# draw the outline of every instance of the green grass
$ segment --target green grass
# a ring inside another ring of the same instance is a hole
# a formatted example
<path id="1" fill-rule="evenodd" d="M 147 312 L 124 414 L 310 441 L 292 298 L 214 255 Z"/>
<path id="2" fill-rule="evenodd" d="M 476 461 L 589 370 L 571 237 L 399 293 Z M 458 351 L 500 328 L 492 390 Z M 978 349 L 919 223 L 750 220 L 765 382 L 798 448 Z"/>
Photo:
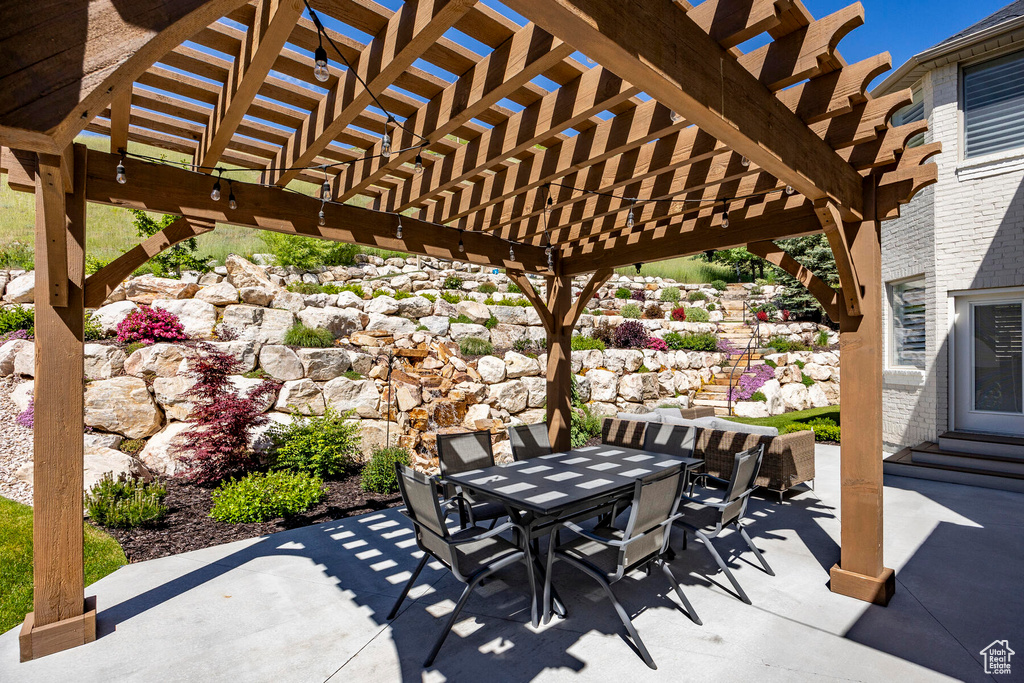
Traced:
<path id="1" fill-rule="evenodd" d="M 828 418 L 833 420 L 836 424 L 840 424 L 840 406 L 830 406 L 819 408 L 815 408 L 787 413 L 780 415 L 763 418 L 750 418 L 730 417 L 726 419 L 747 424 L 775 427 L 782 433 L 787 425 L 795 423 L 806 423 L 816 418 Z"/>
<path id="2" fill-rule="evenodd" d="M 33 577 L 32 514 L 31 507 L 0 497 L 0 633 L 7 631 L 23 621 L 25 614 L 32 610 Z M 86 585 L 93 583 L 128 562 L 121 548 L 113 538 L 89 524 L 85 524 L 84 555 Z"/>
<path id="3" fill-rule="evenodd" d="M 715 280 L 721 280 L 727 282 L 732 282 L 736 281 L 735 271 L 727 266 L 709 263 L 697 257 L 686 257 L 644 264 L 641 271 L 641 276 L 659 277 L 671 279 L 684 284 L 694 284 L 709 283 Z M 635 267 L 629 266 L 615 270 L 619 275 L 636 276 Z"/>
<path id="4" fill-rule="evenodd" d="M 97 204 L 88 204 L 87 255 L 104 260 L 111 260 L 142 241 L 136 234 L 131 214 L 125 209 Z M 31 246 L 34 242 L 34 194 L 13 192 L 4 181 L 0 186 L 0 250 L 16 241 Z M 255 253 L 263 253 L 268 250 L 260 238 L 260 230 L 217 223 L 215 231 L 197 237 L 200 255 L 211 257 L 219 263 L 223 263 L 227 255 L 232 253 L 248 257 Z M 128 148 L 130 152 L 177 162 L 191 160 L 191 157 L 153 147 L 131 142 Z M 109 151 L 108 138 L 94 135 L 81 135 L 75 140 L 93 149 Z M 300 181 L 293 181 L 288 187 L 307 194 L 318 191 L 318 186 Z M 230 177 L 242 181 L 258 181 L 259 171 L 250 170 L 243 173 L 232 173 Z M 394 253 L 368 248 L 364 252 L 380 255 L 386 258 Z M 350 203 L 361 206 L 369 202 L 364 198 L 356 198 Z M 244 188 L 237 185 L 239 202 L 244 202 Z M 234 168 L 228 164 L 223 164 L 224 168 Z"/>

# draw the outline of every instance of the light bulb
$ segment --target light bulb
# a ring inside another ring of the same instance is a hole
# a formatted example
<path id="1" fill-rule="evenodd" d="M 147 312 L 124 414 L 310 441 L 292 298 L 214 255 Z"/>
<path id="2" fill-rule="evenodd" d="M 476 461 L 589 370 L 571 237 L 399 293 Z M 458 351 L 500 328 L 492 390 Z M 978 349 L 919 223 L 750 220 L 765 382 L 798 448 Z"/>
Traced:
<path id="1" fill-rule="evenodd" d="M 546 249 L 546 253 L 548 266 L 549 270 L 553 270 L 554 264 L 553 248 L 549 245 Z"/>
<path id="2" fill-rule="evenodd" d="M 795 189 L 791 185 L 787 185 L 785 189 L 786 196 L 787 195 L 791 195 L 795 194 Z"/>
<path id="3" fill-rule="evenodd" d="M 422 157 L 421 153 L 417 152 L 415 160 L 415 166 L 414 170 L 416 174 L 421 174 L 423 170 Z"/>
<path id="4" fill-rule="evenodd" d="M 211 192 L 210 197 L 214 201 L 219 201 L 221 197 L 221 187 L 219 178 L 215 183 Z"/>
<path id="5" fill-rule="evenodd" d="M 325 179 L 322 186 L 322 191 L 321 195 L 322 199 L 326 200 L 330 198 L 331 192 L 331 186 L 329 180 Z"/>
<path id="6" fill-rule="evenodd" d="M 403 227 L 400 218 L 399 219 L 396 231 L 396 236 L 399 240 L 403 238 Z"/>
<path id="7" fill-rule="evenodd" d="M 629 230 L 633 228 L 635 223 L 634 216 L 633 208 L 631 207 L 627 215 L 626 226 Z"/>
<path id="8" fill-rule="evenodd" d="M 750 161 L 747 157 L 743 156 L 741 158 L 741 165 L 744 167 L 749 167 L 750 163 Z"/>
<path id="9" fill-rule="evenodd" d="M 510 260 L 514 261 L 515 259 L 514 248 L 512 244 L 510 244 L 509 255 Z"/>
<path id="10" fill-rule="evenodd" d="M 461 254 L 465 252 L 465 247 L 462 239 L 460 236 L 460 239 L 458 243 L 458 250 Z"/>
<path id="11" fill-rule="evenodd" d="M 123 162 L 119 162 L 116 168 L 116 172 L 115 176 L 116 180 L 119 184 L 127 184 L 127 178 L 125 168 Z"/>
<path id="12" fill-rule="evenodd" d="M 388 133 L 386 131 L 383 135 L 381 142 L 381 157 L 385 159 L 389 159 L 391 154 L 391 139 Z"/>
<path id="13" fill-rule="evenodd" d="M 728 228 L 730 223 L 729 218 L 729 214 L 728 210 L 723 212 L 721 226 L 723 229 Z"/>
<path id="14" fill-rule="evenodd" d="M 231 210 L 237 209 L 237 202 L 233 192 L 229 192 L 229 200 L 228 205 Z"/>
<path id="15" fill-rule="evenodd" d="M 314 69 L 314 75 L 317 81 L 322 82 L 329 80 L 330 74 L 328 66 L 326 50 L 321 45 L 316 48 L 314 55 L 315 66 Z"/>
<path id="16" fill-rule="evenodd" d="M 318 214 L 319 224 L 319 225 L 324 226 L 325 224 L 325 213 L 322 207 Z"/>

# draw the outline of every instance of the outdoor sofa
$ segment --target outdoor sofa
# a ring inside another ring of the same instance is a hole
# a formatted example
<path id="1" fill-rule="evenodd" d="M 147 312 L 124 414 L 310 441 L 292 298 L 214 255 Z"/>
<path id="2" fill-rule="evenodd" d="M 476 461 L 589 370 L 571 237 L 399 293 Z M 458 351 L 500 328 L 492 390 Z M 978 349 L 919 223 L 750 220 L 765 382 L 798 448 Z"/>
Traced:
<path id="1" fill-rule="evenodd" d="M 659 408 L 652 412 L 640 414 L 620 413 L 613 417 L 605 418 L 602 425 L 602 442 L 633 448 L 642 448 L 646 426 L 652 422 L 656 423 L 691 426 L 696 429 L 694 456 L 704 459 L 705 463 L 699 471 L 725 480 L 731 477 L 735 454 L 764 444 L 765 450 L 762 466 L 754 484 L 778 494 L 780 499 L 785 492 L 799 484 L 813 481 L 815 474 L 814 454 L 815 450 L 814 433 L 809 430 L 780 435 L 775 428 L 738 423 L 708 415 L 697 417 L 683 417 L 679 408 Z"/>

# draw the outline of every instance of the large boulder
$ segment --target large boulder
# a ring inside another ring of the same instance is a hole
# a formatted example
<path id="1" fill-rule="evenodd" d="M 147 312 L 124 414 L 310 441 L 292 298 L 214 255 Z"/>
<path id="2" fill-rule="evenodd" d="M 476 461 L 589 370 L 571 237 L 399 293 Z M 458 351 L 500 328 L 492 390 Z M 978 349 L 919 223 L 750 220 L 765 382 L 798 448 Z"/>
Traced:
<path id="1" fill-rule="evenodd" d="M 276 287 L 272 288 L 263 286 L 251 286 L 249 287 L 242 287 L 238 289 L 239 297 L 242 303 L 260 306 L 269 306 L 275 295 Z"/>
<path id="2" fill-rule="evenodd" d="M 308 378 L 291 381 L 286 381 L 282 386 L 275 406 L 276 410 L 286 412 L 297 412 L 301 414 L 323 415 L 325 411 L 325 402 L 320 386 Z"/>
<path id="3" fill-rule="evenodd" d="M 449 317 L 428 315 L 419 319 L 420 324 L 426 327 L 429 332 L 435 335 L 442 336 L 447 335 L 450 327 L 450 322 Z"/>
<path id="4" fill-rule="evenodd" d="M 768 417 L 770 414 L 768 403 L 760 401 L 740 401 L 733 404 L 735 415 L 739 417 L 750 418 L 759 418 Z"/>
<path id="5" fill-rule="evenodd" d="M 806 409 L 809 405 L 807 388 L 802 383 L 796 382 L 791 382 L 782 386 L 780 393 L 781 398 L 787 409 L 797 411 Z"/>
<path id="6" fill-rule="evenodd" d="M 336 337 L 344 337 L 363 329 L 370 317 L 357 308 L 341 308 L 328 306 L 321 308 L 310 307 L 299 312 L 298 319 L 305 327 L 327 329 Z"/>
<path id="7" fill-rule="evenodd" d="M 239 375 L 232 375 L 228 378 L 236 394 L 240 396 L 248 397 L 255 388 L 263 384 L 267 380 Z M 274 404 L 276 400 L 276 391 L 264 395 L 257 404 L 260 410 L 264 412 L 268 411 Z"/>
<path id="8" fill-rule="evenodd" d="M 154 379 L 153 384 L 154 394 L 157 402 L 164 411 L 169 420 L 187 421 L 192 409 L 193 405 L 184 394 L 196 384 L 193 378 L 185 376 L 176 376 L 174 377 L 158 377 Z"/>
<path id="9" fill-rule="evenodd" d="M 528 408 L 540 408 L 546 405 L 547 380 L 542 377 L 522 377 L 521 381 L 528 391 Z M 587 398 L 583 400 L 589 400 L 589 382 L 587 382 Z"/>
<path id="10" fill-rule="evenodd" d="M 413 318 L 420 318 L 432 315 L 433 305 L 427 298 L 419 296 L 415 296 L 397 300 L 399 308 L 398 313 L 403 316 Z"/>
<path id="11" fill-rule="evenodd" d="M 384 295 L 375 297 L 371 300 L 366 302 L 363 307 L 364 311 L 369 314 L 392 315 L 398 313 L 400 309 L 399 302 L 392 297 Z"/>
<path id="12" fill-rule="evenodd" d="M 449 331 L 450 336 L 454 341 L 459 341 L 467 337 L 474 337 L 489 340 L 490 336 L 489 330 L 482 325 L 477 324 L 451 323 Z"/>
<path id="13" fill-rule="evenodd" d="M 526 410 L 528 403 L 528 391 L 522 382 L 518 380 L 511 380 L 502 383 L 491 385 L 488 390 L 487 402 L 499 409 L 508 411 L 512 415 Z"/>
<path id="14" fill-rule="evenodd" d="M 138 457 L 145 466 L 153 473 L 167 475 L 177 474 L 181 469 L 179 458 L 181 448 L 183 444 L 182 432 L 187 430 L 193 425 L 183 422 L 172 422 L 164 429 L 148 440 L 145 446 L 140 452 Z"/>
<path id="15" fill-rule="evenodd" d="M 279 381 L 289 381 L 301 379 L 304 374 L 303 365 L 295 351 L 286 346 L 266 344 L 262 348 L 259 355 L 259 362 L 262 369 L 272 378 Z"/>
<path id="16" fill-rule="evenodd" d="M 271 306 L 276 309 L 280 309 L 289 311 L 293 313 L 297 313 L 306 307 L 305 299 L 304 295 L 282 289 L 276 292 L 272 301 Z"/>
<path id="17" fill-rule="evenodd" d="M 35 346 L 33 342 L 20 347 L 14 358 L 13 370 L 15 374 L 28 377 L 34 377 L 35 365 Z"/>
<path id="18" fill-rule="evenodd" d="M 595 369 L 586 374 L 590 381 L 591 391 L 591 401 L 613 403 L 618 395 L 618 381 L 616 373 L 607 370 Z"/>
<path id="19" fill-rule="evenodd" d="M 106 431 L 117 433 L 132 439 L 148 437 L 158 432 L 163 424 L 163 415 L 153 399 L 144 381 L 136 377 L 123 376 L 87 383 L 85 393 L 85 425 Z"/>
<path id="20" fill-rule="evenodd" d="M 187 349 L 181 345 L 166 343 L 159 343 L 141 348 L 132 353 L 124 362 L 124 372 L 135 377 L 143 377 L 147 375 L 153 375 L 161 377 L 170 377 L 175 376 L 184 371 Z"/>
<path id="21" fill-rule="evenodd" d="M 149 275 L 145 275 L 127 280 L 124 284 L 126 298 L 140 304 L 151 305 L 155 300 L 168 299 L 189 299 L 200 289 L 197 283 L 188 283 L 178 280 L 167 278 L 161 278 Z"/>
<path id="22" fill-rule="evenodd" d="M 340 308 L 347 308 L 354 307 L 358 309 L 362 307 L 364 303 L 362 298 L 352 291 L 345 290 L 336 294 L 336 301 L 335 305 Z"/>
<path id="23" fill-rule="evenodd" d="M 221 281 L 205 287 L 195 294 L 194 298 L 216 306 L 225 306 L 239 303 L 239 293 L 237 288 L 227 282 Z"/>
<path id="24" fill-rule="evenodd" d="M 97 309 L 93 312 L 91 317 L 92 321 L 98 325 L 105 336 L 116 334 L 118 324 L 130 313 L 139 308 L 137 304 L 131 301 L 124 300 L 105 305 Z"/>
<path id="25" fill-rule="evenodd" d="M 823 389 L 821 384 L 816 383 L 807 388 L 807 400 L 810 406 L 814 408 L 826 407 L 826 406 L 830 405 L 830 400 Z"/>
<path id="26" fill-rule="evenodd" d="M 326 349 L 298 349 L 296 353 L 302 365 L 303 371 L 307 378 L 317 381 L 327 381 L 339 377 L 351 368 L 351 358 L 348 350 L 337 348 L 328 348 Z"/>
<path id="27" fill-rule="evenodd" d="M 505 354 L 504 361 L 506 368 L 507 377 L 511 379 L 516 378 L 539 375 L 541 371 L 540 365 L 536 359 L 511 351 Z"/>
<path id="28" fill-rule="evenodd" d="M 86 445 L 84 451 L 84 466 L 83 491 L 90 491 L 109 472 L 115 479 L 121 475 L 149 477 L 152 476 L 148 469 L 127 454 L 112 448 L 96 445 Z M 34 473 L 34 462 L 30 460 L 23 465 L 16 473 L 16 477 L 27 484 L 32 485 Z"/>
<path id="29" fill-rule="evenodd" d="M 379 406 L 381 396 L 373 380 L 352 380 L 344 377 L 340 377 L 327 382 L 323 387 L 324 402 L 339 413 L 354 410 L 356 415 L 367 418 L 380 418 Z"/>
<path id="30" fill-rule="evenodd" d="M 231 253 L 224 262 L 227 272 L 227 282 L 239 289 L 247 287 L 263 287 L 270 290 L 276 290 L 277 288 L 263 269 L 247 260 Z"/>
<path id="31" fill-rule="evenodd" d="M 212 335 L 213 329 L 217 322 L 217 311 L 214 305 L 197 299 L 169 300 L 160 299 L 153 301 L 152 308 L 166 310 L 175 315 L 181 323 L 184 331 L 189 337 L 197 339 L 209 339 Z"/>
<path id="32" fill-rule="evenodd" d="M 630 373 L 623 376 L 619 381 L 618 394 L 626 401 L 636 403 L 659 398 L 659 383 L 657 374 L 649 371 L 644 373 Z"/>
<path id="33" fill-rule="evenodd" d="M 406 334 L 410 334 L 415 331 L 418 324 L 414 321 L 404 318 L 373 313 L 369 315 L 369 319 L 365 328 L 368 331 L 384 331 L 393 335 Z"/>
<path id="34" fill-rule="evenodd" d="M 459 301 L 456 307 L 457 314 L 466 316 L 472 322 L 476 324 L 482 324 L 486 322 L 490 319 L 491 315 L 490 309 L 484 304 L 471 300 Z"/>
<path id="35" fill-rule="evenodd" d="M 34 271 L 30 271 L 13 279 L 7 284 L 4 295 L 5 300 L 16 303 L 34 303 L 34 292 L 35 278 Z"/>
<path id="36" fill-rule="evenodd" d="M 118 347 L 113 345 L 86 343 L 84 347 L 84 368 L 86 380 L 106 379 L 121 374 L 126 358 L 125 353 Z M 0 347 L 0 357 L 4 349 Z"/>
<path id="37" fill-rule="evenodd" d="M 419 405 L 422 401 L 422 392 L 418 386 L 400 383 L 395 390 L 395 396 L 397 407 L 400 412 L 407 412 Z"/>
<path id="38" fill-rule="evenodd" d="M 10 398 L 20 412 L 24 412 L 32 401 L 34 394 L 34 380 L 29 380 L 20 383 L 11 391 Z"/>
<path id="39" fill-rule="evenodd" d="M 477 371 L 480 375 L 482 381 L 487 384 L 496 384 L 505 380 L 506 376 L 506 366 L 505 362 L 498 358 L 493 356 L 484 356 L 477 361 Z"/>
<path id="40" fill-rule="evenodd" d="M 31 341 L 20 339 L 15 339 L 4 343 L 0 348 L 0 375 L 6 376 L 15 373 L 15 361 L 17 356 L 25 347 L 35 345 Z"/>
<path id="41" fill-rule="evenodd" d="M 236 371 L 244 373 L 249 372 L 255 369 L 257 362 L 260 345 L 256 342 L 252 340 L 233 340 L 235 341 L 212 342 L 208 342 L 209 346 L 219 351 L 235 358 L 241 365 Z"/>
<path id="42" fill-rule="evenodd" d="M 484 403 L 471 405 L 467 409 L 466 414 L 463 420 L 463 426 L 472 430 L 477 430 L 476 422 L 483 420 L 489 420 L 491 412 L 490 406 Z"/>
<path id="43" fill-rule="evenodd" d="M 261 321 L 255 340 L 262 344 L 283 344 L 287 333 L 295 323 L 295 315 L 289 311 L 276 309 L 263 309 Z"/>

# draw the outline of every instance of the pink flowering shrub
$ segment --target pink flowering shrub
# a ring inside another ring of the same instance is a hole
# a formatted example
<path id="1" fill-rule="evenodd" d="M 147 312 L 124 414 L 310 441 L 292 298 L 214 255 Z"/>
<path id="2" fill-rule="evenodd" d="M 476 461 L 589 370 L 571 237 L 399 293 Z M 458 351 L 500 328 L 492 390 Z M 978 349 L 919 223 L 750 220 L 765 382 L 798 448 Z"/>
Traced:
<path id="1" fill-rule="evenodd" d="M 766 364 L 751 367 L 750 370 L 743 373 L 740 378 L 737 387 L 730 390 L 730 397 L 732 401 L 748 401 L 766 382 L 775 377 L 774 368 Z"/>
<path id="2" fill-rule="evenodd" d="M 119 342 L 124 343 L 141 342 L 145 344 L 168 341 L 183 341 L 188 339 L 178 318 L 171 312 L 161 309 L 154 309 L 147 306 L 142 306 L 129 313 L 117 326 L 117 338 Z"/>
<path id="3" fill-rule="evenodd" d="M 34 399 L 30 399 L 27 408 L 16 417 L 16 422 L 22 426 L 30 429 L 34 427 Z"/>
<path id="4" fill-rule="evenodd" d="M 668 351 L 668 347 L 666 343 L 663 339 L 656 337 L 651 337 L 648 342 L 647 347 L 648 349 L 656 351 Z"/>

